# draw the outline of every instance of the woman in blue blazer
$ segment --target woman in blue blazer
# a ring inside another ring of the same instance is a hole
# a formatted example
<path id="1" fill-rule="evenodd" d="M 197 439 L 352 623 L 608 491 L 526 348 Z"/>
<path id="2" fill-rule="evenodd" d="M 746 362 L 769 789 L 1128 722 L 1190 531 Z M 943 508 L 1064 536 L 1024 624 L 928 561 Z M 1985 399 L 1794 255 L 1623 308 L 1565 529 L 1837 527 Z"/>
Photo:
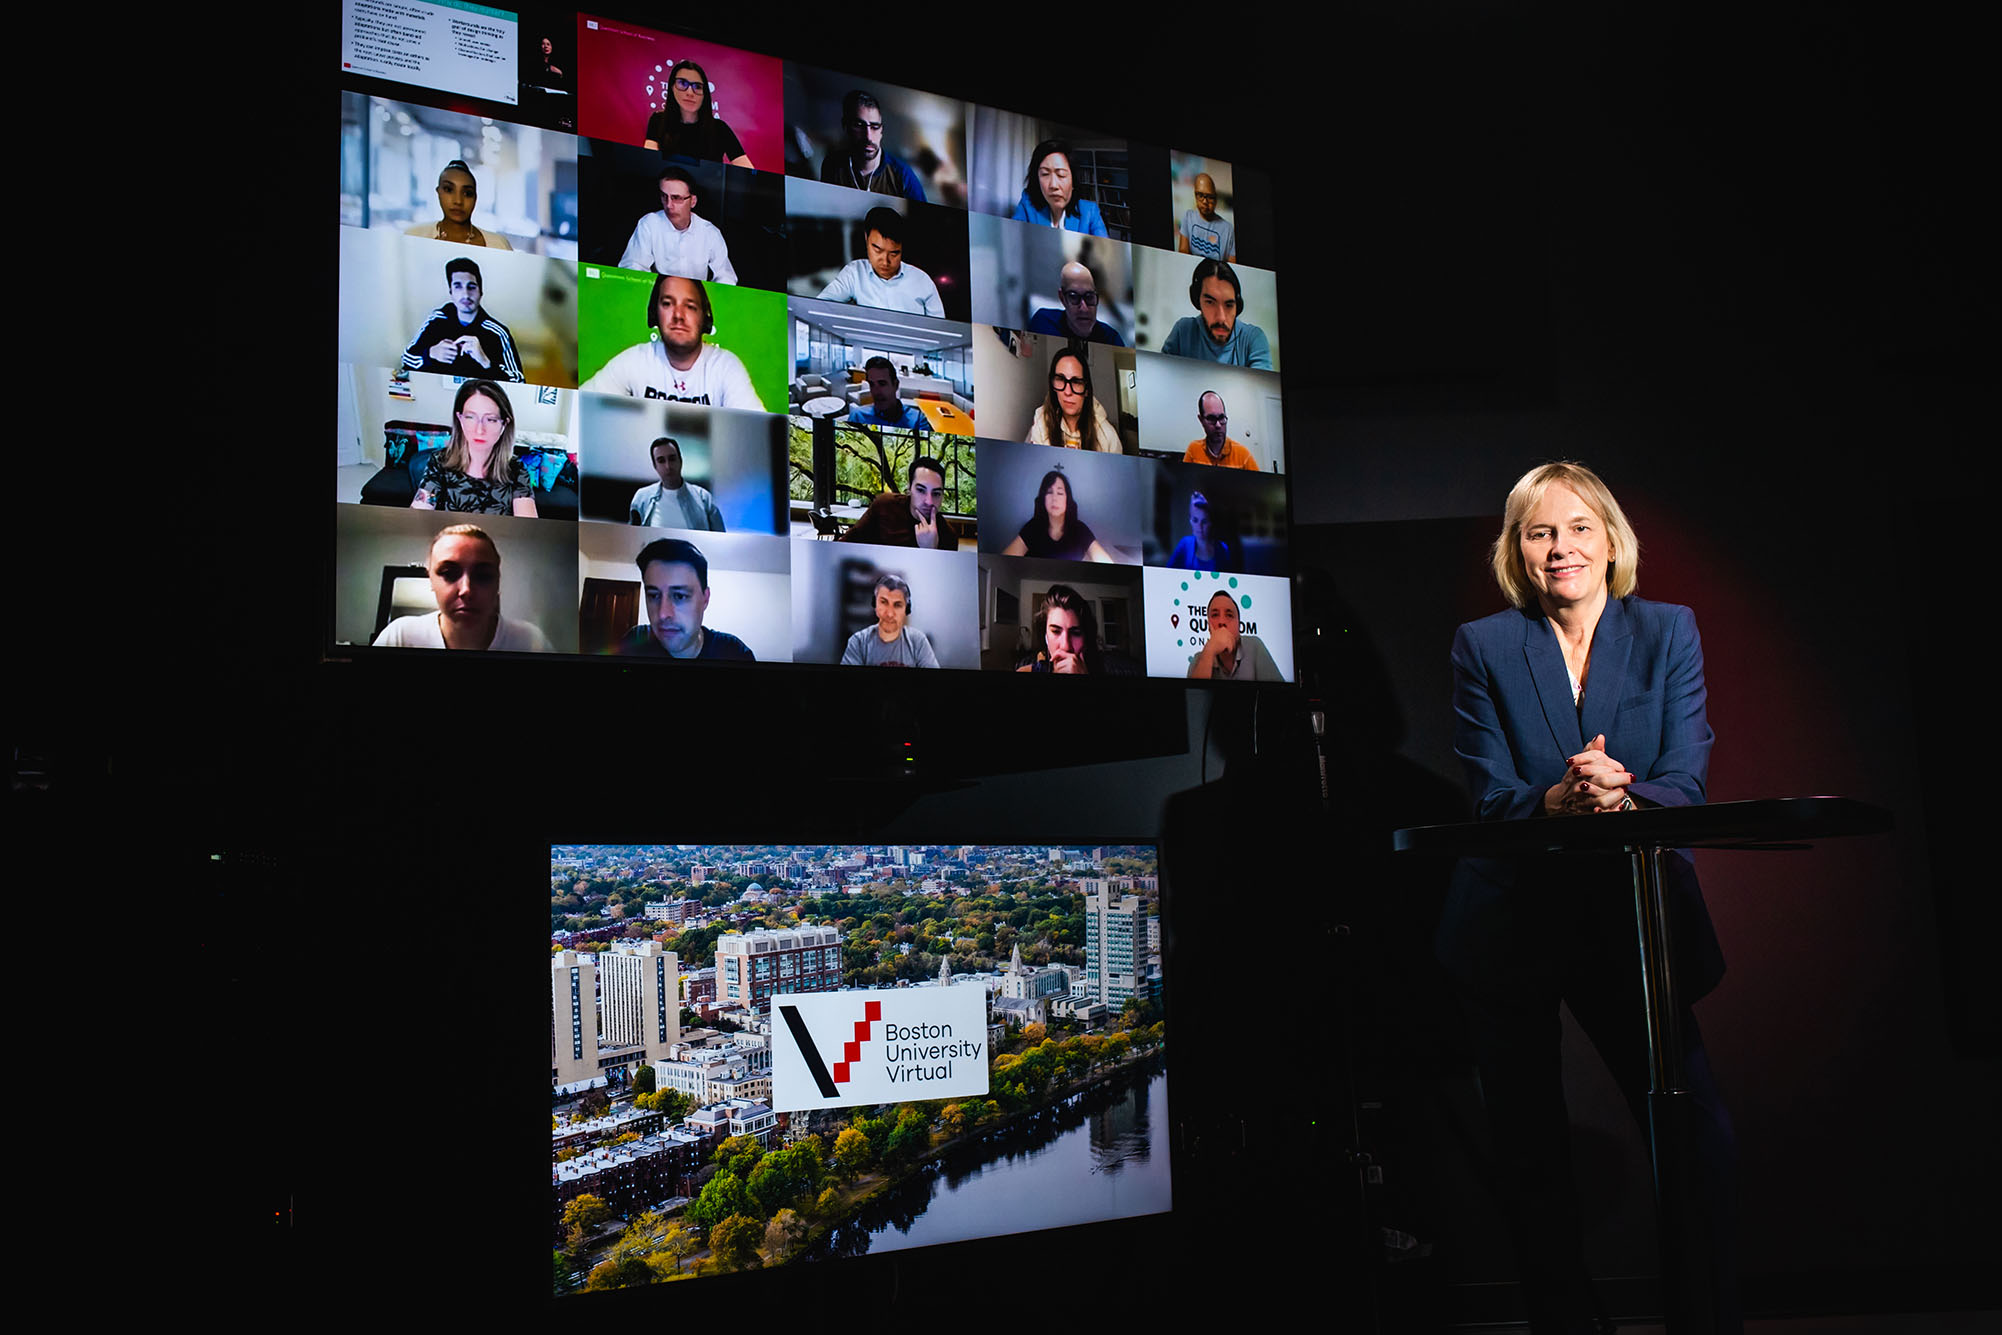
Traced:
<path id="1" fill-rule="evenodd" d="M 1480 820 L 1522 819 L 1702 803 L 1714 734 L 1708 725 L 1702 651 L 1691 609 L 1636 598 L 1640 542 L 1602 480 L 1580 464 L 1556 463 L 1533 469 L 1512 488 L 1492 555 L 1494 574 L 1513 608 L 1459 627 L 1453 647 L 1455 735 Z M 1625 857 L 1553 855 L 1518 859 L 1466 859 L 1456 868 L 1437 939 L 1438 954 L 1462 992 L 1534 1331 L 1590 1329 L 1596 1307 L 1583 1257 L 1582 1222 L 1571 1175 L 1559 1049 L 1558 1003 L 1566 1003 L 1613 1073 L 1646 1134 L 1648 1073 L 1630 868 Z M 1729 1238 L 1736 1146 L 1691 1014 L 1685 1010 L 1681 1022 L 1720 1283 L 1719 1330 L 1738 1327 Z M 1717 986 L 1724 965 L 1689 856 L 1685 852 L 1663 860 L 1682 996 L 1693 1002 Z"/>
<path id="2" fill-rule="evenodd" d="M 1053 139 L 1040 142 L 1032 152 L 1022 195 L 1012 215 L 1012 220 L 1053 227 L 1059 219 L 1064 230 L 1102 237 L 1109 235 L 1096 202 L 1079 198 L 1081 184 L 1073 173 L 1071 148 L 1065 140 Z"/>

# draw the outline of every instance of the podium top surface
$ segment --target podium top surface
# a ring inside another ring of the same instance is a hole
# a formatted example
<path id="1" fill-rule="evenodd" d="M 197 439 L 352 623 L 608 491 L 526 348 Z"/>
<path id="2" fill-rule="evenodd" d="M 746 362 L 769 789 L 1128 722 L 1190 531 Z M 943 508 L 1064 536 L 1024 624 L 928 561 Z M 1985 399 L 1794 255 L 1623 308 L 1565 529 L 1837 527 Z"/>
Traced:
<path id="1" fill-rule="evenodd" d="M 1641 847 L 1678 848 L 1797 848 L 1815 840 L 1885 832 L 1894 827 L 1892 812 L 1882 807 L 1841 796 L 1804 796 L 1675 807 L 1651 807 L 1628 812 L 1412 827 L 1393 833 L 1395 851 L 1475 856 L 1501 856 L 1548 852 L 1623 851 Z"/>

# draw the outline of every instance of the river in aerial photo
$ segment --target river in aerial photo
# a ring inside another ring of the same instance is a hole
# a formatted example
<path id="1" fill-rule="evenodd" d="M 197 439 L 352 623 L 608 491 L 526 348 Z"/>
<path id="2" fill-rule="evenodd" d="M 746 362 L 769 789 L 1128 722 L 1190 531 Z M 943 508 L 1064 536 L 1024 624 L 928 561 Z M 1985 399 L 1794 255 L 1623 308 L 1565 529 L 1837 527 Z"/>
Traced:
<path id="1" fill-rule="evenodd" d="M 1098 1085 L 1028 1123 L 950 1150 L 934 1165 L 867 1204 L 859 1217 L 835 1230 L 813 1253 L 815 1258 L 879 1253 L 1016 1232 L 1168 1211 L 1171 1205 L 1165 1070 L 1159 1066 Z"/>

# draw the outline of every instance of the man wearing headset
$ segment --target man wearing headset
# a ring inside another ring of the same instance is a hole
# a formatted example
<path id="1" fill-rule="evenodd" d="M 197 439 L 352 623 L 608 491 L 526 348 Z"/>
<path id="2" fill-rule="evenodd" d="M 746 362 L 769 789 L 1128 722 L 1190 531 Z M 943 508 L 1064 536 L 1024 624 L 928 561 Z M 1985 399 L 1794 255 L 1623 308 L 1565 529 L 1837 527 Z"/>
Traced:
<path id="1" fill-rule="evenodd" d="M 1242 318 L 1243 304 L 1240 280 L 1229 262 L 1206 258 L 1197 265 L 1190 284 L 1189 300 L 1200 314 L 1179 319 L 1162 345 L 1163 353 L 1264 370 L 1274 369 L 1267 339 L 1261 329 Z"/>
<path id="2" fill-rule="evenodd" d="M 586 391 L 709 405 L 713 407 L 765 411 L 741 360 L 728 350 L 704 341 L 704 335 L 713 332 L 713 313 L 703 282 L 676 276 L 658 275 L 649 298 L 647 322 L 657 335 L 616 355 L 580 387 Z"/>
<path id="3" fill-rule="evenodd" d="M 840 662 L 849 665 L 937 668 L 939 663 L 925 633 L 906 624 L 915 604 L 908 583 L 896 574 L 884 571 L 876 578 L 873 594 L 877 625 L 863 627 L 849 638 Z"/>

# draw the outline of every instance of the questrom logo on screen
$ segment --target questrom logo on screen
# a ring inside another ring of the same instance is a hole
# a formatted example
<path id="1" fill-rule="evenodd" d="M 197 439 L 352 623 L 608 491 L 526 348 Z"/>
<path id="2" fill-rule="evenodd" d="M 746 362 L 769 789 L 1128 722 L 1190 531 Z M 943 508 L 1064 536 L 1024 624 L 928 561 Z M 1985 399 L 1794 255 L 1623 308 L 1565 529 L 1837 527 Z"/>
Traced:
<path id="1" fill-rule="evenodd" d="M 987 1094 L 989 1086 L 985 988 L 978 986 L 941 987 L 780 995 L 773 999 L 773 1106 L 791 1111 Z"/>

